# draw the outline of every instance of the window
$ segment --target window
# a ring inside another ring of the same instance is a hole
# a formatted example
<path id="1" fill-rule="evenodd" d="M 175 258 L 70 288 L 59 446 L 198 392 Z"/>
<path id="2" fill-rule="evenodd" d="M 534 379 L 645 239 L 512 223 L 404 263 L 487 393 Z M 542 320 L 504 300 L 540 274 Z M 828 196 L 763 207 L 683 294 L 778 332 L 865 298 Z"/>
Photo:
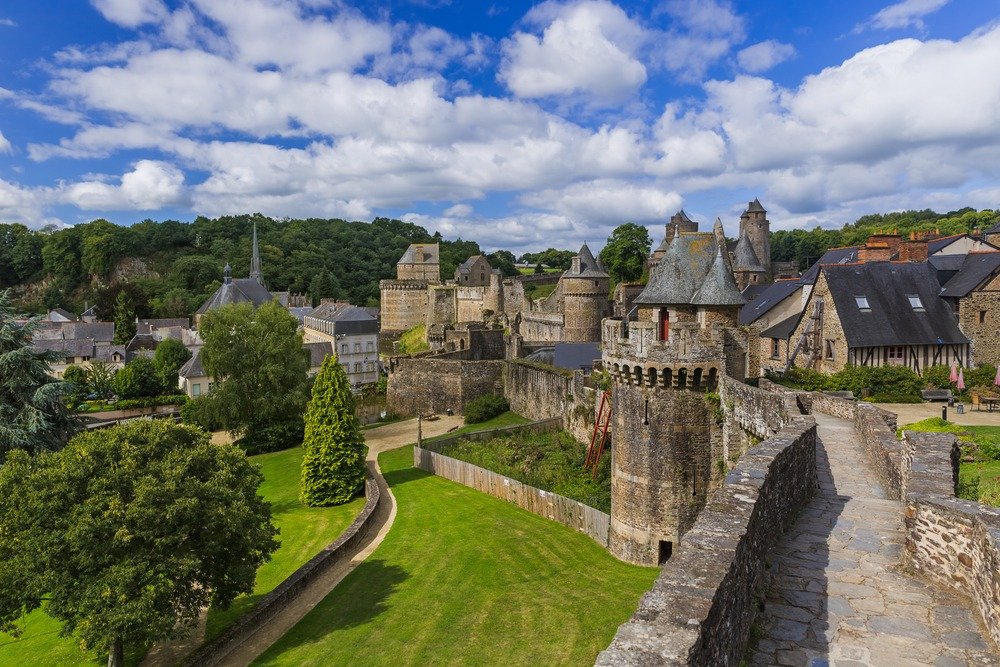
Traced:
<path id="1" fill-rule="evenodd" d="M 861 311 L 868 312 L 870 311 L 870 306 L 867 297 L 863 295 L 855 295 L 856 304 Z"/>
<path id="2" fill-rule="evenodd" d="M 979 323 L 985 323 L 987 311 L 983 310 L 979 310 Z"/>
<path id="3" fill-rule="evenodd" d="M 907 298 L 911 307 L 914 311 L 923 312 L 925 310 L 919 295 L 914 295 L 910 294 L 912 295 L 907 295 Z"/>
<path id="4" fill-rule="evenodd" d="M 347 354 L 348 352 L 348 345 L 344 342 L 341 346 L 341 353 L 343 354 Z"/>
<path id="5" fill-rule="evenodd" d="M 194 383 L 192 386 L 192 395 L 196 397 L 200 396 L 201 394 L 201 384 L 199 383 Z"/>
<path id="6" fill-rule="evenodd" d="M 834 341 L 827 339 L 825 342 L 825 359 L 830 360 L 834 360 Z"/>
<path id="7" fill-rule="evenodd" d="M 373 352 L 374 350 L 374 343 L 370 341 L 366 343 L 366 351 L 369 352 Z"/>
<path id="8" fill-rule="evenodd" d="M 362 364 L 359 362 L 355 362 L 354 367 L 354 372 L 357 373 L 361 373 L 362 371 Z"/>
<path id="9" fill-rule="evenodd" d="M 771 338 L 771 358 L 778 358 L 780 355 L 780 338 Z"/>
<path id="10" fill-rule="evenodd" d="M 374 363 L 369 361 L 370 362 L 366 362 L 366 371 L 371 373 L 374 369 Z"/>
<path id="11" fill-rule="evenodd" d="M 356 342 L 353 347 L 354 347 L 354 353 L 360 353 L 361 351 L 361 344 Z"/>
<path id="12" fill-rule="evenodd" d="M 900 360 L 904 359 L 905 355 L 905 351 L 903 346 L 891 346 L 887 348 L 887 359 L 892 360 Z"/>

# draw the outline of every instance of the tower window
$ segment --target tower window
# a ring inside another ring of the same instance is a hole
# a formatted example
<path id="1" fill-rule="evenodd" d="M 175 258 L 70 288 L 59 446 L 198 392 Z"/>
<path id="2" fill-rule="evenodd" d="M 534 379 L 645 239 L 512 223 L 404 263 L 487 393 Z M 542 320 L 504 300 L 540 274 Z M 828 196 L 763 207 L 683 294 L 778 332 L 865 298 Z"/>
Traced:
<path id="1" fill-rule="evenodd" d="M 778 358 L 780 355 L 780 338 L 771 338 L 771 358 Z"/>
<path id="2" fill-rule="evenodd" d="M 979 310 L 979 323 L 985 323 L 987 311 L 983 310 Z"/>

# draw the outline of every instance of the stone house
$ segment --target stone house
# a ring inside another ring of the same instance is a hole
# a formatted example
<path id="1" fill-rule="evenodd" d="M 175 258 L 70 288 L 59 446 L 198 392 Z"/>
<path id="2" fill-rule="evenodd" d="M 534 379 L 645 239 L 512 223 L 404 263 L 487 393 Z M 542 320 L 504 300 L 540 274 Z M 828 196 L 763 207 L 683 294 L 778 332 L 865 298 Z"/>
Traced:
<path id="1" fill-rule="evenodd" d="M 440 256 L 439 244 L 411 244 L 397 263 L 397 280 L 423 280 L 433 284 L 441 282 L 440 271 Z"/>
<path id="2" fill-rule="evenodd" d="M 279 299 L 278 295 L 267 290 L 262 277 L 261 265 L 255 222 L 253 232 L 251 267 L 249 278 L 241 279 L 232 277 L 232 270 L 227 262 L 223 272 L 223 284 L 202 305 L 195 313 L 195 323 L 196 327 L 200 325 L 201 318 L 209 311 L 222 306 L 239 303 L 251 303 L 255 308 L 274 300 Z M 285 296 L 284 304 L 287 304 L 287 292 Z"/>
<path id="3" fill-rule="evenodd" d="M 945 283 L 940 296 L 948 301 L 957 317 L 960 328 L 972 340 L 972 358 L 974 363 L 1000 365 L 1000 252 L 979 252 L 966 255 L 960 269 Z"/>
<path id="4" fill-rule="evenodd" d="M 792 347 L 795 366 L 812 368 L 824 373 L 834 373 L 848 365 L 859 366 L 897 365 L 906 366 L 919 373 L 929 365 L 957 363 L 968 365 L 971 360 L 969 339 L 960 329 L 949 304 L 939 296 L 940 288 L 933 266 L 926 262 L 876 262 L 821 266 L 802 316 L 785 342 Z M 766 339 L 770 333 L 785 333 L 766 331 L 760 335 Z"/>
<path id="5" fill-rule="evenodd" d="M 195 350 L 192 356 L 179 370 L 178 386 L 180 390 L 190 398 L 196 398 L 211 391 L 214 387 L 214 380 L 208 375 L 203 366 L 200 350 Z"/>
<path id="6" fill-rule="evenodd" d="M 467 287 L 482 287 L 490 284 L 490 279 L 493 269 L 486 258 L 482 255 L 474 255 L 461 264 L 456 270 L 455 275 L 455 281 L 457 285 Z"/>
<path id="7" fill-rule="evenodd" d="M 115 345 L 100 345 L 92 338 L 66 339 L 43 339 L 35 338 L 32 342 L 32 348 L 36 350 L 45 350 L 57 353 L 61 359 L 50 364 L 51 375 L 58 378 L 62 378 L 65 371 L 70 365 L 75 365 L 85 369 L 89 368 L 95 362 L 107 363 L 115 370 L 124 366 L 126 355 L 125 346 Z"/>
<path id="8" fill-rule="evenodd" d="M 363 308 L 340 302 L 327 301 L 322 303 L 303 319 L 303 333 L 305 344 L 324 343 L 332 347 L 329 353 L 335 353 L 346 371 L 352 387 L 378 382 L 380 369 L 378 356 L 379 340 L 379 323 L 376 317 Z"/>

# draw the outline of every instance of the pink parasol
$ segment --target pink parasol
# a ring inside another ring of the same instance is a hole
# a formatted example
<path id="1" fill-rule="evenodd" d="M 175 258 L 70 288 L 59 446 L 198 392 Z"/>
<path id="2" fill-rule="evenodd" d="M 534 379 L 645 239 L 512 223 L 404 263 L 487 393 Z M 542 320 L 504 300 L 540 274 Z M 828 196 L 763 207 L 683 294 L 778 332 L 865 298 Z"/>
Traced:
<path id="1" fill-rule="evenodd" d="M 994 385 L 996 386 L 1000 386 L 1000 367 L 998 367 L 997 373 L 994 381 Z"/>
<path id="2" fill-rule="evenodd" d="M 953 361 L 949 378 L 950 382 L 954 383 L 957 382 L 959 375 L 957 362 Z"/>
<path id="3" fill-rule="evenodd" d="M 957 388 L 960 392 L 965 389 L 964 376 L 964 372 L 960 368 L 957 381 Z"/>

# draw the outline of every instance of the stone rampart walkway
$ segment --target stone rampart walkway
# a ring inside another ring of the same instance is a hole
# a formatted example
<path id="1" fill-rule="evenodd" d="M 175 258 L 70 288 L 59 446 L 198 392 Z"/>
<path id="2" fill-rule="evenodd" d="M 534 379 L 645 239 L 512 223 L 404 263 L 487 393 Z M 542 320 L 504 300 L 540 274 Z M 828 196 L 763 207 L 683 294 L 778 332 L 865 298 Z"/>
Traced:
<path id="1" fill-rule="evenodd" d="M 770 557 L 772 577 L 762 616 L 763 634 L 750 658 L 750 665 L 915 666 L 1000 665 L 1000 658 L 982 630 L 978 616 L 967 599 L 907 574 L 901 567 L 900 556 L 904 538 L 901 505 L 887 497 L 867 464 L 853 423 L 817 413 L 818 434 L 817 461 L 820 489 Z"/>

